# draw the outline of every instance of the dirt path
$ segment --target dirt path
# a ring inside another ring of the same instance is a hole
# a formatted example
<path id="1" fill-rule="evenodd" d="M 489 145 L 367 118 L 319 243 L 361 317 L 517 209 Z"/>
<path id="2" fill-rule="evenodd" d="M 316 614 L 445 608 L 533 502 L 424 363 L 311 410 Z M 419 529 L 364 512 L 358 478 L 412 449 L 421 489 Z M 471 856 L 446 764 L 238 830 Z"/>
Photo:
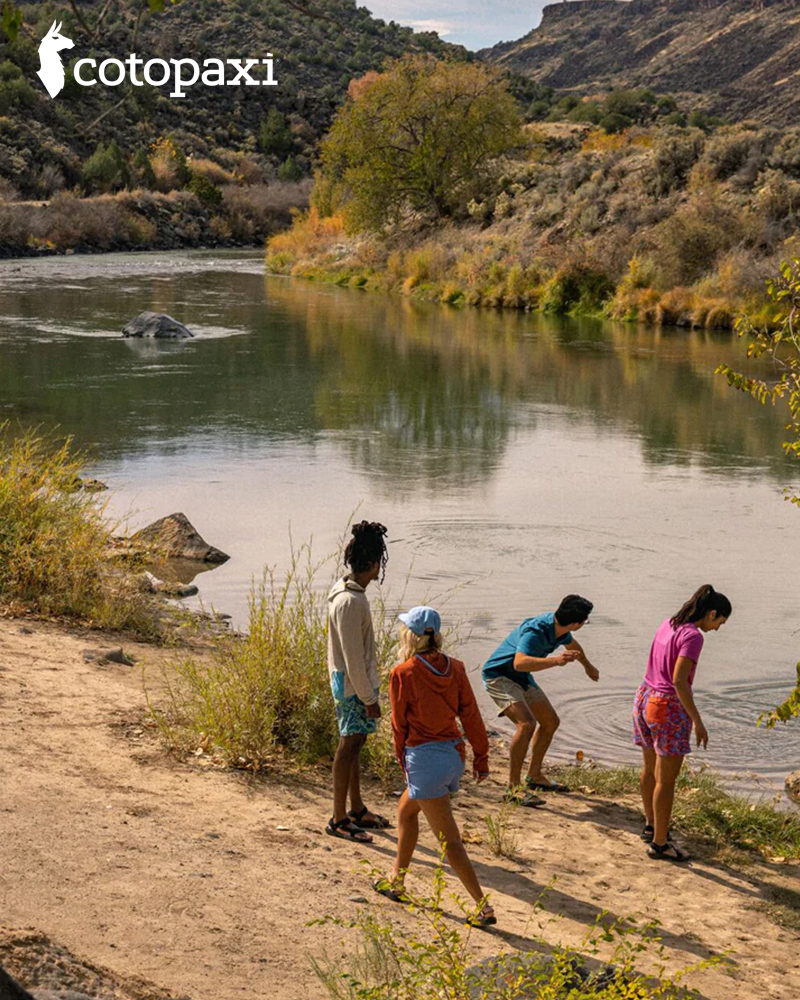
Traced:
<path id="1" fill-rule="evenodd" d="M 313 1000 L 324 995 L 310 969 L 308 955 L 324 948 L 339 956 L 349 948 L 341 932 L 305 924 L 327 913 L 355 917 L 365 898 L 410 928 L 416 918 L 372 895 L 359 859 L 387 866 L 394 850 L 391 831 L 371 850 L 332 840 L 320 834 L 329 806 L 324 776 L 302 783 L 253 782 L 242 776 L 174 763 L 161 752 L 151 733 L 131 723 L 145 705 L 139 669 L 84 661 L 83 650 L 119 643 L 31 623 L 26 634 L 18 621 L 0 619 L 0 920 L 14 927 L 34 926 L 72 951 L 123 976 L 142 975 L 175 994 L 198 1000 L 233 1000 L 240 997 Z M 470 847 L 484 885 L 490 890 L 501 922 L 497 933 L 473 935 L 476 957 L 524 946 L 540 921 L 560 916 L 543 931 L 549 941 L 577 942 L 602 908 L 618 915 L 643 914 L 659 918 L 671 963 L 678 967 L 729 947 L 739 963 L 732 974 L 714 968 L 689 979 L 712 1000 L 790 999 L 800 996 L 800 952 L 797 935 L 780 929 L 755 909 L 763 879 L 800 888 L 798 867 L 757 865 L 747 875 L 696 862 L 686 870 L 645 862 L 631 803 L 567 796 L 550 798 L 546 807 L 514 818 L 520 830 L 521 862 L 498 860 L 480 843 Z M 498 784 L 468 788 L 458 801 L 459 817 L 472 831 L 484 832 L 481 816 L 497 807 Z M 422 889 L 433 862 L 433 843 L 427 836 L 415 869 Z M 164 653 L 126 642 L 126 649 L 152 667 Z M 531 905 L 556 876 L 538 919 L 530 920 Z M 371 804 L 391 812 L 394 803 L 372 792 Z"/>

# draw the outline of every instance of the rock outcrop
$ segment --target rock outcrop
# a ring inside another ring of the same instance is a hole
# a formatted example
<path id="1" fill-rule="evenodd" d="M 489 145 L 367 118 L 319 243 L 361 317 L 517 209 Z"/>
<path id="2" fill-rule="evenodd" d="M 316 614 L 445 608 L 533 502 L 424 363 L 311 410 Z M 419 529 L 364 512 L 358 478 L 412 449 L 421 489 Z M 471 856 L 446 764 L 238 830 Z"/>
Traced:
<path id="1" fill-rule="evenodd" d="M 135 550 L 169 559 L 182 559 L 215 564 L 225 563 L 230 557 L 220 550 L 208 544 L 200 535 L 183 513 L 174 513 L 158 520 L 135 534 L 128 541 L 128 546 Z"/>
<path id="2" fill-rule="evenodd" d="M 145 311 L 133 319 L 124 327 L 122 332 L 124 337 L 129 338 L 182 340 L 191 338 L 195 336 L 181 323 L 168 315 Z"/>
<path id="3" fill-rule="evenodd" d="M 800 805 L 800 769 L 789 774 L 785 780 L 785 789 L 788 796 L 791 800 Z"/>
<path id="4" fill-rule="evenodd" d="M 676 95 L 687 109 L 701 108 L 734 121 L 752 117 L 763 124 L 794 125 L 800 112 L 800 78 L 796 72 L 800 50 L 800 27 L 795 0 L 629 0 L 583 0 L 546 5 L 541 24 L 518 41 L 502 42 L 479 53 L 482 58 L 504 70 L 516 71 L 560 92 L 571 91 L 579 96 L 600 94 L 615 88 L 648 87 L 658 93 Z"/>

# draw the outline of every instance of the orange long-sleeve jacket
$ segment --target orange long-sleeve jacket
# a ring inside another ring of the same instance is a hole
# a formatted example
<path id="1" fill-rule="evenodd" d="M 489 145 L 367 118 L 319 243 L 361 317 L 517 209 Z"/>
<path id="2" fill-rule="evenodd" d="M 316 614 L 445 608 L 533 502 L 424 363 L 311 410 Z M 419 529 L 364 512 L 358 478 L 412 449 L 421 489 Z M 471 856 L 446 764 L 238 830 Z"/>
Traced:
<path id="1" fill-rule="evenodd" d="M 404 766 L 404 750 L 424 743 L 462 738 L 455 719 L 460 719 L 465 735 L 473 750 L 475 772 L 488 773 L 488 759 L 489 745 L 485 726 L 463 663 L 438 652 L 426 652 L 423 659 L 416 656 L 394 667 L 390 673 L 389 684 L 392 729 L 395 748 L 400 765 Z M 465 755 L 463 744 L 458 748 L 464 759 Z M 438 671 L 432 671 L 425 661 Z"/>

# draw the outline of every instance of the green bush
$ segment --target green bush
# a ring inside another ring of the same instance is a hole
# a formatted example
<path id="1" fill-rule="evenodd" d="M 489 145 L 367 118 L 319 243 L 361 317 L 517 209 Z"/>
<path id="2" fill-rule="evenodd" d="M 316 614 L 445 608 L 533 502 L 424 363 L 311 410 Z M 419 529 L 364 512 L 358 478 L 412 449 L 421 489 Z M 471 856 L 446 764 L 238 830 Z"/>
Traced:
<path id="1" fill-rule="evenodd" d="M 590 265 L 582 264 L 568 263 L 557 270 L 551 279 L 546 283 L 540 304 L 543 311 L 558 314 L 574 312 L 586 312 L 598 310 L 613 292 L 614 286 L 608 276 Z"/>
<path id="2" fill-rule="evenodd" d="M 126 186 L 130 177 L 125 157 L 116 141 L 112 140 L 107 147 L 99 144 L 83 166 L 82 174 L 84 189 L 89 193 L 105 193 L 114 191 Z"/>
<path id="3" fill-rule="evenodd" d="M 602 117 L 599 123 L 600 127 L 608 134 L 613 134 L 621 132 L 632 126 L 634 122 L 632 118 L 621 113 L 613 112 Z"/>
<path id="4" fill-rule="evenodd" d="M 288 156 L 279 167 L 277 173 L 279 180 L 289 182 L 295 182 L 300 180 L 303 176 L 303 170 L 293 156 Z"/>
<path id="5" fill-rule="evenodd" d="M 195 194 L 203 205 L 208 208 L 215 209 L 220 207 L 223 202 L 223 196 L 220 190 L 208 177 L 194 173 L 188 187 L 188 189 Z"/>

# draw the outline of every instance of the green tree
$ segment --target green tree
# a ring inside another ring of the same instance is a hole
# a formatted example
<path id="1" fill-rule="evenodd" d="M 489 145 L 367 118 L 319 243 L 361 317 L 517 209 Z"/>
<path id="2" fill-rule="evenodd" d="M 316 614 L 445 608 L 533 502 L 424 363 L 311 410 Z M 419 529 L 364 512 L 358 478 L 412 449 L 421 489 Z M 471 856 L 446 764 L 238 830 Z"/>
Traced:
<path id="1" fill-rule="evenodd" d="M 348 96 L 322 146 L 323 174 L 333 178 L 342 189 L 342 201 L 349 226 L 355 229 L 377 229 L 409 219 L 436 220 L 460 215 L 475 194 L 485 192 L 499 158 L 524 142 L 518 108 L 505 83 L 485 65 L 448 61 L 417 55 L 400 58 L 384 74 L 371 73 L 351 84 Z"/>
<path id="2" fill-rule="evenodd" d="M 302 169 L 293 156 L 288 156 L 284 162 L 279 167 L 277 173 L 279 179 L 283 181 L 297 181 L 301 179 L 303 175 Z"/>
<path id="3" fill-rule="evenodd" d="M 126 159 L 115 139 L 106 147 L 100 143 L 84 165 L 82 173 L 84 188 L 91 193 L 102 193 L 114 191 L 125 186 L 130 178 Z"/>
<path id="4" fill-rule="evenodd" d="M 132 181 L 135 186 L 153 190 L 156 186 L 156 176 L 147 149 L 141 146 L 134 156 L 132 163 Z"/>
<path id="5" fill-rule="evenodd" d="M 770 326 L 758 326 L 747 316 L 740 317 L 735 324 L 738 335 L 748 339 L 747 354 L 749 358 L 768 357 L 773 365 L 777 377 L 767 380 L 738 371 L 726 364 L 720 364 L 715 371 L 725 377 L 730 385 L 749 395 L 763 405 L 770 404 L 784 408 L 787 420 L 786 428 L 788 435 L 783 447 L 786 454 L 800 459 L 800 324 L 800 257 L 781 263 L 779 274 L 767 282 L 767 293 L 778 315 Z M 761 716 L 759 722 L 765 721 L 768 726 L 800 716 L 800 664 L 797 665 L 797 685 L 785 702 L 774 710 Z M 788 497 L 792 503 L 800 505 L 800 493 Z"/>
<path id="6" fill-rule="evenodd" d="M 271 107 L 266 117 L 262 120 L 259 135 L 259 144 L 261 149 L 265 154 L 275 156 L 281 159 L 288 157 L 294 150 L 294 138 L 283 114 L 276 107 Z"/>

